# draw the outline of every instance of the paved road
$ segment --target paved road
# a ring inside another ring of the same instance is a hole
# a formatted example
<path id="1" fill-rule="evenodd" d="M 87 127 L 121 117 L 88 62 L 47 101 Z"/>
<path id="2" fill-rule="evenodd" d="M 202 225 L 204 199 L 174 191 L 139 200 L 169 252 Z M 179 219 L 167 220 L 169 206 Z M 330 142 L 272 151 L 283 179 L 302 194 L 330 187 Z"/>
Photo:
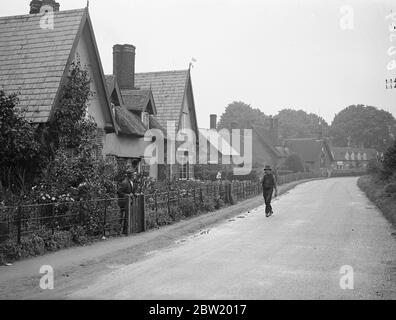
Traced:
<path id="1" fill-rule="evenodd" d="M 275 216 L 265 218 L 264 208 L 260 207 L 203 233 L 180 241 L 173 247 L 149 254 L 144 260 L 123 267 L 103 276 L 90 286 L 73 292 L 68 298 L 73 299 L 87 298 L 92 299 L 365 299 L 396 299 L 396 239 L 391 233 L 395 231 L 358 188 L 356 178 L 339 178 L 310 182 L 299 186 L 274 201 Z M 340 286 L 340 269 L 345 265 L 352 266 L 354 273 L 354 290 L 342 290 Z"/>

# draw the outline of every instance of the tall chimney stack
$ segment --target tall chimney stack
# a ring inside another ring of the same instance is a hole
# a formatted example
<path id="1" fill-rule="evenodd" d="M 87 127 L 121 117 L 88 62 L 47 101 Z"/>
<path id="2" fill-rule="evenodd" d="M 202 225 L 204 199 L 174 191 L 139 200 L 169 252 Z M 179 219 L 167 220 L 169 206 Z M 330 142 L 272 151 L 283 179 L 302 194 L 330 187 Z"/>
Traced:
<path id="1" fill-rule="evenodd" d="M 118 44 L 113 46 L 113 75 L 116 76 L 120 89 L 135 89 L 134 81 L 135 79 L 135 52 L 136 48 L 132 45 L 127 44 L 123 45 Z"/>
<path id="2" fill-rule="evenodd" d="M 30 3 L 30 10 L 29 14 L 38 14 L 43 6 L 50 6 L 52 7 L 54 12 L 55 12 L 59 11 L 60 7 L 60 4 L 57 2 L 53 0 L 32 0 Z"/>
<path id="3" fill-rule="evenodd" d="M 211 115 L 210 116 L 210 129 L 215 130 L 217 130 L 217 115 L 213 114 Z"/>

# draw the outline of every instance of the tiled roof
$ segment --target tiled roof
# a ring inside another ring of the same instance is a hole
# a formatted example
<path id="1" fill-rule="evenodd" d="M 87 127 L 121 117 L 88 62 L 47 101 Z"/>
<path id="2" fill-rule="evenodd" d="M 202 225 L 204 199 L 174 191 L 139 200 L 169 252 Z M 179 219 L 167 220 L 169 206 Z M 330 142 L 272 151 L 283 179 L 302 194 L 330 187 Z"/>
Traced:
<path id="1" fill-rule="evenodd" d="M 84 14 L 86 9 L 54 12 L 54 29 L 41 29 L 40 24 L 41 14 L 5 17 L 0 18 L 0 86 L 10 93 L 19 93 L 20 107 L 26 111 L 26 117 L 35 122 L 47 122 L 66 66 Z"/>
<path id="2" fill-rule="evenodd" d="M 125 107 L 115 106 L 115 119 L 118 126 L 118 132 L 122 134 L 129 135 L 134 135 L 143 137 L 145 135 L 146 129 L 141 120 L 134 114 L 126 109 Z"/>
<path id="3" fill-rule="evenodd" d="M 179 123 L 185 91 L 189 74 L 189 70 L 182 70 L 178 71 L 167 71 L 161 72 L 139 73 L 135 74 L 135 86 L 141 89 L 151 89 L 152 90 L 157 110 L 157 119 L 162 127 L 167 127 L 167 121 L 176 121 L 177 125 Z"/>
<path id="4" fill-rule="evenodd" d="M 342 148 L 338 147 L 334 147 L 333 146 L 332 151 L 334 155 L 335 161 L 345 161 L 352 158 L 352 154 L 354 154 L 354 157 L 357 161 L 359 152 L 362 158 L 364 154 L 366 154 L 367 158 L 367 160 L 371 160 L 376 159 L 377 155 L 377 151 L 375 149 L 365 148 L 347 148 L 349 147 Z M 345 155 L 348 153 L 348 156 Z"/>
<path id="5" fill-rule="evenodd" d="M 157 119 L 154 116 L 150 115 L 149 118 L 149 123 L 150 129 L 158 129 L 162 131 L 164 135 L 165 138 L 167 134 L 167 133 L 165 128 L 161 126 Z"/>
<path id="6" fill-rule="evenodd" d="M 272 152 L 275 156 L 280 157 L 282 156 L 280 152 L 278 150 L 273 144 L 271 140 L 269 139 L 270 133 L 266 130 L 260 127 L 253 125 L 252 126 L 253 132 L 254 132 L 263 145 L 265 145 L 268 149 L 272 151 Z"/>
<path id="7" fill-rule="evenodd" d="M 148 90 L 143 89 L 137 90 L 122 89 L 121 92 L 125 107 L 129 110 L 134 111 L 141 111 L 145 110 L 146 107 L 150 98 L 150 92 L 149 88 Z"/>

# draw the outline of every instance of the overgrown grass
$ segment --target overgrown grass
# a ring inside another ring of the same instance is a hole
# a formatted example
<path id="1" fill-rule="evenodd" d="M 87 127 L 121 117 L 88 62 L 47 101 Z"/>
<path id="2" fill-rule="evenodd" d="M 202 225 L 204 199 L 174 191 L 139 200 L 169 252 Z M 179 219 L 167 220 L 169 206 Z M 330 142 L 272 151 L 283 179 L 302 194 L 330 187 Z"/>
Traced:
<path id="1" fill-rule="evenodd" d="M 368 197 L 382 212 L 387 219 L 391 222 L 394 227 L 396 227 L 396 190 L 392 187 L 395 185 L 396 181 L 392 182 L 386 182 L 374 175 L 360 177 L 358 181 L 358 185 L 362 191 L 364 191 Z"/>

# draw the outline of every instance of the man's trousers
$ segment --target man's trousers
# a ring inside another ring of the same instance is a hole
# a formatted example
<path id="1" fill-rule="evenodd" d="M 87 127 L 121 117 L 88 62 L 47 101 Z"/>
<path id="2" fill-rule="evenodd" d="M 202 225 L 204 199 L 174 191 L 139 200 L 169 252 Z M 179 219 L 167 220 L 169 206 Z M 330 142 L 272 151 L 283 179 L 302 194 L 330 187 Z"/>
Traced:
<path id="1" fill-rule="evenodd" d="M 269 189 L 263 189 L 263 196 L 265 201 L 266 209 L 266 214 L 268 214 L 272 213 L 272 207 L 271 205 L 272 197 L 274 190 L 273 188 Z"/>

